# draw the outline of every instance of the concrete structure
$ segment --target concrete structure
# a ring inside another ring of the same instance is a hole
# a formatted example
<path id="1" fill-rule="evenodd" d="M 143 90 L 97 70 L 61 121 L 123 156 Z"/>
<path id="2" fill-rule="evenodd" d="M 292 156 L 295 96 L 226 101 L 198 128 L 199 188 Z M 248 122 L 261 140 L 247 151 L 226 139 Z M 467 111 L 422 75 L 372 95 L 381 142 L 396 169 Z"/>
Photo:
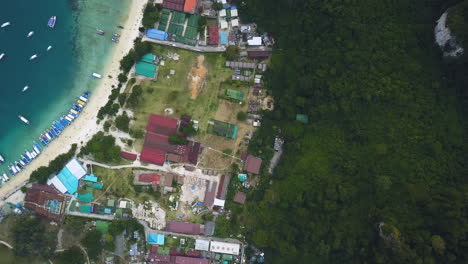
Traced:
<path id="1" fill-rule="evenodd" d="M 240 244 L 234 243 L 223 242 L 215 241 L 211 241 L 210 246 L 210 252 L 218 253 L 235 255 L 239 255 L 240 251 Z"/>
<path id="2" fill-rule="evenodd" d="M 208 251 L 209 251 L 209 246 L 210 242 L 209 240 L 197 239 L 196 238 L 195 245 L 195 250 Z"/>
<path id="3" fill-rule="evenodd" d="M 253 37 L 252 39 L 247 41 L 249 46 L 261 46 L 262 44 L 262 38 L 260 37 Z"/>

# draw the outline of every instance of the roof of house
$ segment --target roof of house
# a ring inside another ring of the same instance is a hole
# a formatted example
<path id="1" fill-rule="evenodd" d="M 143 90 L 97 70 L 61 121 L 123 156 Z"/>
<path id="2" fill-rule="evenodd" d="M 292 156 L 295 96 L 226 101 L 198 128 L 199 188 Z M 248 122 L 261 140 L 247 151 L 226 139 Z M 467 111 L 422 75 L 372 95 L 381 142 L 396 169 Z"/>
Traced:
<path id="1" fill-rule="evenodd" d="M 226 32 L 220 32 L 220 44 L 223 45 L 227 45 L 228 43 L 228 33 Z"/>
<path id="2" fill-rule="evenodd" d="M 78 197 L 78 201 L 83 202 L 89 203 L 93 201 L 94 198 L 92 193 L 83 193 L 85 194 L 79 193 L 77 199 Z"/>
<path id="3" fill-rule="evenodd" d="M 193 12 L 196 6 L 197 0 L 185 0 L 184 8 L 184 12 Z"/>
<path id="4" fill-rule="evenodd" d="M 244 167 L 243 169 L 248 172 L 251 173 L 257 174 L 260 172 L 260 168 L 262 163 L 262 160 L 259 158 L 255 157 L 249 154 L 245 162 Z"/>
<path id="5" fill-rule="evenodd" d="M 204 233 L 204 235 L 209 236 L 210 236 L 214 235 L 215 227 L 216 226 L 214 221 L 207 221 L 206 223 L 205 221 L 204 230 L 205 228 Z"/>
<path id="6" fill-rule="evenodd" d="M 209 44 L 212 45 L 218 45 L 219 43 L 219 30 L 217 25 L 211 25 L 208 27 L 209 35 Z"/>
<path id="7" fill-rule="evenodd" d="M 210 241 L 208 240 L 200 239 L 196 239 L 195 244 L 195 250 L 197 250 L 208 251 L 209 249 L 209 245 Z"/>
<path id="8" fill-rule="evenodd" d="M 252 51 L 247 51 L 248 57 L 255 59 L 265 59 L 269 58 L 270 54 L 270 51 L 264 50 L 254 50 Z"/>
<path id="9" fill-rule="evenodd" d="M 211 241 L 210 246 L 210 250 L 211 252 L 220 253 L 226 254 L 239 255 L 240 251 L 240 245 L 236 243 L 232 243 L 215 241 Z"/>
<path id="10" fill-rule="evenodd" d="M 185 0 L 164 0 L 163 5 L 163 7 L 169 9 L 179 11 L 184 11 L 184 6 Z"/>
<path id="11" fill-rule="evenodd" d="M 140 161 L 145 162 L 151 163 L 162 166 L 164 164 L 165 160 L 165 156 L 166 152 L 162 150 L 158 149 L 154 149 L 149 147 L 143 147 L 143 149 L 140 156 Z"/>
<path id="12" fill-rule="evenodd" d="M 207 181 L 207 186 L 204 199 L 204 205 L 209 208 L 211 208 L 213 205 L 214 201 L 217 191 L 217 182 L 215 181 L 209 181 L 208 183 Z"/>
<path id="13" fill-rule="evenodd" d="M 258 46 L 262 45 L 262 38 L 260 37 L 253 37 L 252 39 L 247 41 L 248 43 L 248 45 L 253 46 Z"/>
<path id="14" fill-rule="evenodd" d="M 121 153 L 121 157 L 125 159 L 132 160 L 136 160 L 137 158 L 137 154 L 135 154 L 127 152 L 122 151 Z"/>
<path id="15" fill-rule="evenodd" d="M 169 220 L 166 224 L 166 231 L 179 233 L 192 234 L 202 234 L 203 232 L 202 227 L 198 224 L 182 222 L 170 221 Z"/>
<path id="16" fill-rule="evenodd" d="M 168 34 L 165 32 L 161 30 L 155 29 L 148 29 L 146 34 L 147 36 L 147 37 L 159 40 L 167 40 L 168 38 Z"/>
<path id="17" fill-rule="evenodd" d="M 147 241 L 148 244 L 157 245 L 164 245 L 165 243 L 165 236 L 162 234 L 148 234 Z"/>
<path id="18" fill-rule="evenodd" d="M 98 179 L 94 174 L 89 174 L 91 175 L 86 175 L 84 178 L 85 181 L 89 181 L 95 183 L 96 183 Z"/>
<path id="19" fill-rule="evenodd" d="M 172 162 L 176 162 L 176 163 L 180 162 L 181 157 L 179 155 L 175 154 L 168 154 L 167 156 L 167 160 Z"/>
<path id="20" fill-rule="evenodd" d="M 146 173 L 144 174 L 140 174 L 138 180 L 139 182 L 143 182 L 152 183 L 160 184 L 160 176 L 159 174 L 151 173 Z"/>
<path id="21" fill-rule="evenodd" d="M 174 262 L 172 263 L 177 264 L 209 264 L 211 260 L 207 259 L 193 258 L 189 257 L 181 256 L 176 256 Z"/>
<path id="22" fill-rule="evenodd" d="M 147 124 L 147 131 L 156 134 L 168 136 L 172 134 L 175 134 L 177 131 L 178 120 L 176 119 L 160 115 L 151 114 Z"/>
<path id="23" fill-rule="evenodd" d="M 77 191 L 78 187 L 79 179 L 86 175 L 86 171 L 80 163 L 75 159 L 71 159 L 65 166 L 60 172 L 60 173 L 51 179 L 48 180 L 47 184 L 52 185 L 58 190 L 63 193 L 67 192 L 73 195 Z"/>
<path id="24" fill-rule="evenodd" d="M 135 74 L 138 75 L 147 77 L 152 78 L 154 79 L 156 75 L 157 67 L 158 66 L 152 63 L 149 63 L 141 61 L 136 63 Z"/>
<path id="25" fill-rule="evenodd" d="M 246 199 L 246 193 L 241 192 L 237 192 L 234 197 L 234 202 L 241 203 L 239 204 L 244 204 Z"/>
<path id="26" fill-rule="evenodd" d="M 64 200 L 65 202 L 66 197 L 53 188 L 49 186 L 41 185 L 37 184 L 33 184 L 31 188 L 26 192 L 25 201 L 25 208 L 35 211 L 36 214 L 46 217 L 51 220 L 56 221 L 60 221 L 62 217 L 65 210 Z"/>
<path id="27" fill-rule="evenodd" d="M 174 175 L 170 173 L 166 173 L 168 174 L 165 174 L 165 178 L 164 185 L 168 187 L 171 187 L 172 185 L 173 180 L 174 176 Z"/>

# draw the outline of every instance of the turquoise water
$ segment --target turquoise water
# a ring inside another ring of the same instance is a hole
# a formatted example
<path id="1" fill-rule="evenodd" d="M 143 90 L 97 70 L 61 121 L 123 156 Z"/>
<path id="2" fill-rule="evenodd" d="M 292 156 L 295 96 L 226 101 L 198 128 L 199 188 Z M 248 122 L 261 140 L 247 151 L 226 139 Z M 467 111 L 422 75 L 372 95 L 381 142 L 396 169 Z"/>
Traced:
<path id="1" fill-rule="evenodd" d="M 7 163 L 0 167 L 0 171 L 7 171 L 6 164 L 18 159 L 25 148 L 31 149 L 32 141 L 37 139 L 44 129 L 48 128 L 53 120 L 67 112 L 75 98 L 87 90 L 93 90 L 99 80 L 93 80 L 90 76 L 91 72 L 101 72 L 108 61 L 114 44 L 110 39 L 111 34 L 119 31 L 117 26 L 125 21 L 130 0 L 44 0 L 40 1 L 3 1 L 0 10 L 0 24 L 10 20 L 12 26 L 0 29 L 0 53 L 6 54 L 0 62 L 0 154 L 5 157 Z M 57 15 L 57 22 L 54 30 L 47 27 L 48 17 Z M 24 115 L 30 122 L 29 126 L 19 120 L 17 115 Z M 107 32 L 103 37 L 94 32 L 97 27 Z M 38 58 L 32 61 L 28 59 L 34 54 L 38 54 Z M 31 38 L 25 38 L 29 31 L 35 32 Z M 104 98 L 95 98 L 91 96 L 91 100 L 107 100 Z M 23 93 L 22 88 L 27 85 L 29 89 Z M 46 51 L 49 44 L 53 46 L 52 50 Z"/>

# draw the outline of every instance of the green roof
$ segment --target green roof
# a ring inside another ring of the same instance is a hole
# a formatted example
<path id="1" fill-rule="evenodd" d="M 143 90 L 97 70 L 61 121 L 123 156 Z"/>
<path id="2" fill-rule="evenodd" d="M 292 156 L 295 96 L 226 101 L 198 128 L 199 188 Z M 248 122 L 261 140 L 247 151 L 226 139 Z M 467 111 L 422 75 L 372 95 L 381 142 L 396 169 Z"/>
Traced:
<path id="1" fill-rule="evenodd" d="M 296 116 L 296 120 L 304 124 L 308 124 L 309 120 L 308 116 L 304 114 L 297 114 Z"/>
<path id="2" fill-rule="evenodd" d="M 94 183 L 92 187 L 95 189 L 99 189 L 99 190 L 103 189 L 103 184 L 99 183 Z"/>
<path id="3" fill-rule="evenodd" d="M 142 62 L 153 63 L 154 63 L 155 57 L 156 56 L 150 53 L 148 53 L 144 55 L 141 60 Z"/>
<path id="4" fill-rule="evenodd" d="M 232 261 L 233 259 L 233 255 L 225 254 L 223 254 L 222 259 L 225 260 Z"/>
<path id="5" fill-rule="evenodd" d="M 92 206 L 88 204 L 80 204 L 80 212 L 87 213 L 91 213 L 92 209 Z"/>
<path id="6" fill-rule="evenodd" d="M 199 23 L 200 17 L 199 15 L 191 15 L 188 20 L 187 26 L 188 24 L 188 26 L 197 28 Z"/>
<path id="7" fill-rule="evenodd" d="M 107 206 L 110 207 L 114 207 L 115 205 L 115 200 L 113 199 L 109 199 L 107 202 Z"/>
<path id="8" fill-rule="evenodd" d="M 107 234 L 108 232 L 109 227 L 110 223 L 106 221 L 102 221 L 98 220 L 96 222 L 96 229 L 103 234 Z"/>
<path id="9" fill-rule="evenodd" d="M 231 138 L 234 139 L 237 137 L 238 126 L 224 122 L 216 120 L 214 120 L 214 125 L 210 127 L 212 133 L 217 134 L 215 135 L 223 136 L 227 138 Z"/>
<path id="10" fill-rule="evenodd" d="M 151 78 L 155 78 L 157 67 L 155 64 L 143 62 L 138 62 L 136 65 L 136 75 L 138 75 L 145 76 Z"/>
<path id="11" fill-rule="evenodd" d="M 78 196 L 78 200 L 81 202 L 85 202 L 89 203 L 93 201 L 94 198 L 93 195 L 94 194 L 88 193 L 83 194 L 79 193 Z"/>
<path id="12" fill-rule="evenodd" d="M 239 100 L 243 100 L 245 94 L 243 93 L 245 92 L 229 89 L 226 90 L 226 95 L 231 98 L 234 99 Z"/>
<path id="13" fill-rule="evenodd" d="M 119 209 L 116 209 L 115 214 L 116 217 L 118 218 L 122 218 L 123 214 L 123 210 L 121 208 L 117 208 Z"/>

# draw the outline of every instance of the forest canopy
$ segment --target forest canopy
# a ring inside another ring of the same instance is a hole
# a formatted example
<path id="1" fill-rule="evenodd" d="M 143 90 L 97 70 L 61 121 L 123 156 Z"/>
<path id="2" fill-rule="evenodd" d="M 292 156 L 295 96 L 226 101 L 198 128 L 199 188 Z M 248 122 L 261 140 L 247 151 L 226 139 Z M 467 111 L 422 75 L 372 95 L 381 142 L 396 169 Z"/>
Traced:
<path id="1" fill-rule="evenodd" d="M 440 50 L 434 44 L 434 23 L 446 9 L 442 0 L 390 1 L 318 1 L 314 0 L 286 1 L 249 0 L 242 9 L 258 23 L 258 28 L 272 34 L 276 41 L 270 68 L 265 77 L 267 87 L 275 96 L 275 110 L 267 115 L 251 146 L 251 151 L 262 157 L 264 147 L 272 145 L 277 132 L 285 139 L 285 153 L 273 175 L 262 174 L 265 183 L 272 179 L 272 184 L 264 186 L 248 203 L 248 238 L 255 246 L 265 249 L 268 263 L 468 263 L 468 200 L 467 169 L 466 110 L 463 105 L 466 93 L 462 80 L 468 73 L 466 66 L 455 66 L 443 61 Z M 310 122 L 305 125 L 295 120 L 297 114 L 308 115 Z"/>

